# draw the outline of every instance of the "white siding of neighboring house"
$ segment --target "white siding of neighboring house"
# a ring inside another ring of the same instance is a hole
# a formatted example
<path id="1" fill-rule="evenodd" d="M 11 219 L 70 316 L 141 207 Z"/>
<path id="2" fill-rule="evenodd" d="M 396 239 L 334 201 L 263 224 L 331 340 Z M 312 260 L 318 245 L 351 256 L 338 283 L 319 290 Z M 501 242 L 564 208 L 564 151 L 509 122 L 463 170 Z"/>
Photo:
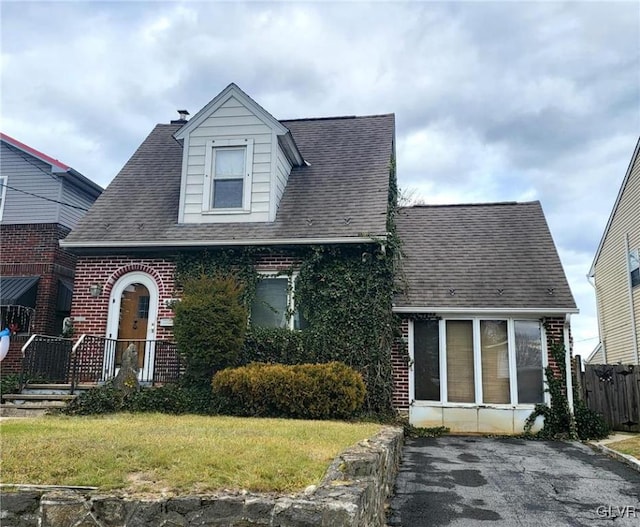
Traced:
<path id="1" fill-rule="evenodd" d="M 51 173 L 51 166 L 24 152 L 15 150 L 2 142 L 0 153 L 0 174 L 5 178 L 5 184 L 29 193 L 60 202 L 60 177 Z M 5 193 L 2 220 L 4 224 L 58 223 L 60 214 L 59 207 L 57 203 L 43 199 L 7 188 Z"/>
<path id="2" fill-rule="evenodd" d="M 603 244 L 595 268 L 595 283 L 602 342 L 605 347 L 607 363 L 637 363 L 633 343 L 633 331 L 632 320 L 635 325 L 636 339 L 640 333 L 640 285 L 632 290 L 634 319 L 632 319 L 632 309 L 629 299 L 629 277 L 627 260 L 628 256 L 625 239 L 628 234 L 629 246 L 631 250 L 640 248 L 640 159 L 636 158 Z M 640 341 L 635 344 L 640 348 Z"/>
<path id="3" fill-rule="evenodd" d="M 235 98 L 231 97 L 200 125 L 189 134 L 186 168 L 186 183 L 184 189 L 184 211 L 181 220 L 186 223 L 216 223 L 269 221 L 273 146 L 275 135 L 274 131 Z M 205 165 L 205 150 L 207 141 L 219 138 L 235 138 L 240 139 L 249 138 L 254 141 L 252 170 L 251 210 L 250 214 L 202 214 L 203 200 L 209 200 L 208 196 L 203 196 Z"/>
<path id="4" fill-rule="evenodd" d="M 60 223 L 70 228 L 74 228 L 78 221 L 86 214 L 86 210 L 82 210 L 75 207 L 80 207 L 88 210 L 96 198 L 91 196 L 79 189 L 69 181 L 65 177 L 61 178 L 63 182 L 61 200 L 62 202 L 74 206 L 74 207 L 63 206 L 60 207 Z"/>

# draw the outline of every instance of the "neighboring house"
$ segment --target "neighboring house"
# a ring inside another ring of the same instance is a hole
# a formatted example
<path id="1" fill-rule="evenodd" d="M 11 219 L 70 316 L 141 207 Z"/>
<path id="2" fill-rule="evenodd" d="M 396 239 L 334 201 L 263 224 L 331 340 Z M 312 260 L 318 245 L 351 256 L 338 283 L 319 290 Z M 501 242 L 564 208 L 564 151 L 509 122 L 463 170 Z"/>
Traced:
<path id="1" fill-rule="evenodd" d="M 636 146 L 588 275 L 594 285 L 596 296 L 600 342 L 586 361 L 593 364 L 640 364 L 640 170 L 640 139 Z"/>
<path id="2" fill-rule="evenodd" d="M 72 309 L 75 332 L 122 340 L 172 339 L 172 301 L 180 294 L 176 284 L 177 257 L 196 250 L 253 247 L 270 248 L 254 258 L 255 268 L 263 274 L 250 315 L 253 323 L 297 329 L 303 323 L 295 314 L 295 278 L 300 248 L 320 246 L 363 247 L 363 259 L 383 247 L 389 235 L 387 220 L 394 153 L 394 115 L 278 121 L 232 83 L 190 120 L 157 125 L 85 217 L 61 245 L 78 255 L 77 280 Z M 568 314 L 576 310 L 539 204 L 406 208 L 398 216 L 398 231 L 404 242 L 403 272 L 409 287 L 407 296 L 397 298 L 395 310 L 404 318 L 403 327 L 413 361 L 408 368 L 406 355 L 399 345 L 393 350 L 394 404 L 399 411 L 410 411 L 412 422 L 442 424 L 465 430 L 481 428 L 478 417 L 442 415 L 443 405 L 461 411 L 493 406 L 506 424 L 493 427 L 506 433 L 521 430 L 521 422 L 542 397 L 547 339 L 568 341 Z M 414 364 L 420 364 L 424 339 L 443 343 L 438 360 L 454 359 L 453 344 L 445 343 L 445 331 L 451 336 L 455 325 L 462 338 L 480 339 L 484 329 L 491 333 L 492 359 L 476 344 L 472 358 L 461 347 L 454 367 L 414 375 Z M 439 418 L 415 410 L 431 406 L 416 402 L 440 397 L 428 383 L 440 382 L 452 392 L 442 392 Z M 154 352 L 138 347 L 142 381 L 152 379 Z M 500 380 L 482 390 L 481 363 L 496 370 Z M 113 372 L 118 364 L 118 353 L 105 355 L 103 372 Z M 486 293 L 481 284 L 491 285 L 496 294 Z M 478 387 L 467 394 L 474 378 L 478 378 Z M 495 418 L 484 411 L 479 420 Z M 416 348 L 414 335 L 424 338 Z"/>
<path id="3" fill-rule="evenodd" d="M 569 318 L 577 309 L 539 202 L 523 203 L 512 202 L 468 205 L 417 206 L 400 210 L 396 225 L 404 247 L 400 278 L 405 284 L 405 292 L 396 297 L 394 311 L 402 317 L 402 332 L 410 358 L 408 366 L 403 366 L 399 349 L 395 349 L 396 406 L 409 411 L 411 423 L 426 427 L 445 426 L 460 432 L 519 433 L 535 404 L 548 400 L 544 391 L 543 366 L 551 365 L 548 349 L 554 342 L 569 343 Z M 567 346 L 566 361 L 569 365 L 570 351 Z"/>
<path id="4" fill-rule="evenodd" d="M 69 316 L 74 279 L 75 257 L 59 247 L 59 241 L 65 237 L 101 193 L 102 188 L 68 166 L 4 134 L 0 135 L 0 305 L 3 327 L 7 325 L 20 337 L 36 333 L 59 335 L 62 331 L 63 319 Z M 9 355 L 2 363 L 3 374 L 18 370 L 20 359 L 18 351 L 24 339 L 14 337 Z"/>

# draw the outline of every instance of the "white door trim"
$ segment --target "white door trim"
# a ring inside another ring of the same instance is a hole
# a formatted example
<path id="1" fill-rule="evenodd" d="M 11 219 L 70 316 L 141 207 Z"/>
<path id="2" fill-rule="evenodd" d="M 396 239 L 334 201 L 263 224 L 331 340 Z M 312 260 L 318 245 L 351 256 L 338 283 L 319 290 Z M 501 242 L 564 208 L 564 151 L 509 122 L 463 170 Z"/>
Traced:
<path id="1" fill-rule="evenodd" d="M 150 297 L 149 304 L 149 313 L 146 338 L 147 342 L 145 352 L 143 367 L 139 374 L 139 381 L 144 382 L 151 382 L 153 378 L 153 370 L 155 350 L 155 343 L 149 341 L 155 341 L 156 335 L 156 324 L 158 315 L 159 295 L 158 285 L 151 275 L 137 270 L 124 275 L 118 279 L 111 290 L 105 338 L 115 340 L 118 336 L 121 300 L 125 288 L 134 283 L 139 283 L 145 286 L 149 292 Z M 106 372 L 114 372 L 115 353 L 105 354 L 104 368 Z"/>

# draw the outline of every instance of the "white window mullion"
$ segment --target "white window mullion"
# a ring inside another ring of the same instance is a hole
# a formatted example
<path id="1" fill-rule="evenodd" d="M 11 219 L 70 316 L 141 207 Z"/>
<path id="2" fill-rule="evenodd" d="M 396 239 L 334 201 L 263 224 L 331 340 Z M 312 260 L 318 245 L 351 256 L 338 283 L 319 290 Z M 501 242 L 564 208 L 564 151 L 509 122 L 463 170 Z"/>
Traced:
<path id="1" fill-rule="evenodd" d="M 439 347 L 440 351 L 439 358 L 440 375 L 441 397 L 441 401 L 444 403 L 448 402 L 447 363 L 446 334 L 446 321 L 442 318 L 439 322 Z"/>
<path id="2" fill-rule="evenodd" d="M 415 400 L 415 369 L 414 362 L 415 364 L 414 347 L 414 320 L 410 319 L 408 322 L 408 343 L 409 365 L 409 405 Z"/>
<path id="3" fill-rule="evenodd" d="M 297 275 L 297 273 L 293 273 L 289 276 L 288 289 L 288 296 L 289 294 L 288 303 L 289 313 L 288 322 L 290 331 L 295 329 L 294 325 L 295 323 L 294 317 L 295 311 L 295 286 Z"/>
<path id="4" fill-rule="evenodd" d="M 516 361 L 516 345 L 515 338 L 514 319 L 508 319 L 507 323 L 509 367 L 510 385 L 510 399 L 512 405 L 518 404 L 517 368 Z"/>
<path id="5" fill-rule="evenodd" d="M 253 165 L 253 139 L 247 139 L 246 142 L 245 174 L 244 180 L 243 210 L 250 212 L 251 208 L 252 181 Z"/>
<path id="6" fill-rule="evenodd" d="M 482 371 L 481 348 L 481 343 L 480 320 L 476 318 L 473 321 L 473 344 L 474 366 L 475 401 L 478 404 L 482 403 L 483 399 L 482 384 Z"/>
<path id="7" fill-rule="evenodd" d="M 212 209 L 213 183 L 213 176 L 214 178 L 213 167 L 214 142 L 210 140 L 206 142 L 205 157 L 204 175 L 202 201 L 202 211 L 206 212 Z"/>
<path id="8" fill-rule="evenodd" d="M 550 392 L 549 394 L 548 389 L 549 388 L 546 376 L 546 369 L 548 365 L 548 359 L 547 340 L 546 329 L 544 328 L 544 324 L 540 323 L 541 339 L 542 362 L 543 374 L 543 380 L 544 394 L 543 392 L 544 401 L 547 405 L 551 404 Z"/>

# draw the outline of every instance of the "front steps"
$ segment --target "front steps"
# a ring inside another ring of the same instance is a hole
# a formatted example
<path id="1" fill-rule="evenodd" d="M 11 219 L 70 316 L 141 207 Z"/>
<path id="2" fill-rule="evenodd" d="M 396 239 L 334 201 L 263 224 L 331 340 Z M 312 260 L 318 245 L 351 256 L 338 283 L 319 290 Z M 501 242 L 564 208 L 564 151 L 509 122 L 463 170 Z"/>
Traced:
<path id="1" fill-rule="evenodd" d="M 21 393 L 11 394 L 6 394 L 2 396 L 3 401 L 0 405 L 0 416 L 5 417 L 35 417 L 44 415 L 52 411 L 65 407 L 67 403 L 75 398 L 80 393 L 96 386 L 92 384 L 84 384 L 75 386 L 74 394 L 70 394 L 71 388 L 71 384 L 28 384 Z"/>

